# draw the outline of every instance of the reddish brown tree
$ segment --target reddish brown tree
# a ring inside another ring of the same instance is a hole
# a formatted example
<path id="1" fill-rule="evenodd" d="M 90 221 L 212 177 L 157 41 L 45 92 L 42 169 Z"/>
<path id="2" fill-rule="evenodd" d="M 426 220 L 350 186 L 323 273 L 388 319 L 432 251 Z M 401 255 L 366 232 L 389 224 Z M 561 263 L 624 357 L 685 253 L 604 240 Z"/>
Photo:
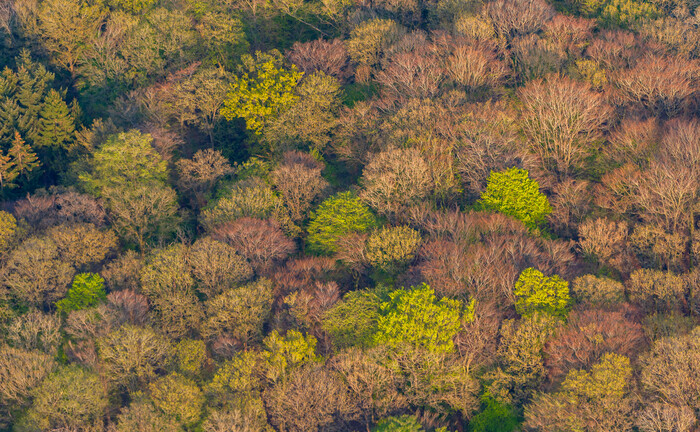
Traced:
<path id="1" fill-rule="evenodd" d="M 230 245 L 249 261 L 256 271 L 263 273 L 271 268 L 276 263 L 283 260 L 297 249 L 293 240 L 284 235 L 278 223 L 270 219 L 241 218 L 234 221 L 223 224 L 216 228 L 213 237 Z"/>
<path id="2" fill-rule="evenodd" d="M 571 369 L 587 369 L 600 360 L 605 353 L 612 352 L 633 358 L 645 347 L 646 341 L 642 326 L 638 323 L 631 320 L 625 310 L 613 311 L 598 309 L 571 312 L 569 316 L 567 326 L 556 333 L 547 343 L 544 348 L 545 358 L 545 365 L 548 369 L 550 381 L 558 381 Z"/>
<path id="3" fill-rule="evenodd" d="M 700 64 L 694 60 L 688 60 L 678 57 L 669 57 L 657 55 L 650 53 L 640 59 L 635 66 L 628 70 L 621 70 L 614 76 L 613 81 L 619 92 L 621 104 L 634 104 L 642 107 L 648 112 L 653 115 L 672 117 L 682 113 L 690 107 L 691 99 L 700 89 Z"/>
<path id="4" fill-rule="evenodd" d="M 288 60 L 299 68 L 299 70 L 307 74 L 311 74 L 315 72 L 320 71 L 327 75 L 332 76 L 340 80 L 346 80 L 352 73 L 349 66 L 349 56 L 342 40 L 336 39 L 329 41 L 320 39 L 308 42 L 295 42 L 291 49 L 287 54 Z"/>

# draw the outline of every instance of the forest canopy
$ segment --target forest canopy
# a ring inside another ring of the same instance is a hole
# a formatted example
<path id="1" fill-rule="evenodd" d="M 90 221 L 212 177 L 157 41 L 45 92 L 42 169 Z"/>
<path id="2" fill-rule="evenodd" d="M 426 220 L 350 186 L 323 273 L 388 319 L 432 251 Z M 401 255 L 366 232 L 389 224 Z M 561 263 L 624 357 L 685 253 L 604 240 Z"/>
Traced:
<path id="1" fill-rule="evenodd" d="M 700 419 L 700 0 L 0 0 L 0 431 L 25 432 L 530 432 L 698 432 Z"/>

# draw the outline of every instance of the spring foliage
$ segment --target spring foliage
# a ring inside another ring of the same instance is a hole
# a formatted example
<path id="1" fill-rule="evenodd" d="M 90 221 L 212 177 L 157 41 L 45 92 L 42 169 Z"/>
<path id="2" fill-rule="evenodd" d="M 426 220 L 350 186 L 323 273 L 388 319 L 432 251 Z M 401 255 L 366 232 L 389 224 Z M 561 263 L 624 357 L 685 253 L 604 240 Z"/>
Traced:
<path id="1" fill-rule="evenodd" d="M 91 273 L 82 273 L 76 275 L 71 287 L 68 291 L 68 295 L 63 299 L 56 303 L 57 309 L 62 312 L 68 312 L 88 308 L 96 305 L 100 302 L 106 300 L 106 295 L 103 278 L 97 274 Z"/>
<path id="2" fill-rule="evenodd" d="M 341 192 L 325 200 L 312 215 L 312 219 L 308 227 L 309 234 L 307 239 L 308 249 L 312 252 L 320 254 L 333 254 L 336 250 L 336 243 L 340 237 L 348 234 L 366 232 L 378 225 L 376 218 L 362 201 L 351 192 Z"/>
<path id="3" fill-rule="evenodd" d="M 519 314 L 526 316 L 531 315 L 535 312 L 540 311 L 548 313 L 555 316 L 565 317 L 568 311 L 570 303 L 570 299 L 568 282 L 555 275 L 551 277 L 547 277 L 541 272 L 533 268 L 527 268 L 520 275 L 515 285 L 513 292 L 516 298 L 516 309 Z"/>
<path id="4" fill-rule="evenodd" d="M 259 135 L 266 123 L 275 118 L 283 111 L 291 106 L 297 98 L 294 91 L 302 75 L 293 64 L 289 69 L 284 66 L 281 54 L 274 50 L 268 53 L 256 52 L 255 57 L 246 54 L 242 58 L 243 67 L 241 75 L 233 80 L 228 94 L 220 113 L 227 119 L 241 118 L 245 119 L 247 128 Z"/>
<path id="5" fill-rule="evenodd" d="M 462 303 L 457 300 L 445 298 L 438 300 L 433 289 L 424 284 L 418 287 L 412 287 L 408 290 L 403 288 L 389 293 L 389 300 L 381 304 L 381 316 L 378 323 L 378 331 L 376 335 L 376 342 L 395 348 L 406 346 L 426 349 L 432 352 L 451 352 L 454 348 L 453 338 L 459 329 L 461 324 Z"/>
<path id="6" fill-rule="evenodd" d="M 493 172 L 489 175 L 486 189 L 479 201 L 483 209 L 497 211 L 520 220 L 529 228 L 534 230 L 543 226 L 546 216 L 551 213 L 552 209 L 546 196 L 540 192 L 538 183 L 529 178 L 528 171 L 514 167 L 501 172 Z"/>

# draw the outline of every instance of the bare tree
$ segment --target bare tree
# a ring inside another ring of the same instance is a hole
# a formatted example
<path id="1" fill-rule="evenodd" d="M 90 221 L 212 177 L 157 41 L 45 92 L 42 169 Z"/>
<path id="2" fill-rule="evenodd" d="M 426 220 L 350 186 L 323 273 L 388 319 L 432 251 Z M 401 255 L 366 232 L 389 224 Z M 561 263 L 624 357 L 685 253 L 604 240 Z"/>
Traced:
<path id="1" fill-rule="evenodd" d="M 535 32 L 542 28 L 547 21 L 554 15 L 554 9 L 548 3 L 543 0 L 497 0 L 487 3 L 485 10 L 485 14 L 490 19 L 499 35 L 508 39 L 518 35 L 522 35 Z"/>
<path id="2" fill-rule="evenodd" d="M 522 112 L 522 127 L 530 142 L 530 149 L 538 156 L 543 167 L 565 177 L 582 168 L 583 160 L 595 141 L 600 138 L 605 124 L 611 115 L 611 110 L 605 102 L 603 96 L 591 90 L 589 85 L 576 82 L 566 77 L 554 75 L 545 80 L 536 80 L 529 83 L 518 92 L 523 105 Z"/>
<path id="3" fill-rule="evenodd" d="M 230 245 L 249 261 L 258 272 L 264 272 L 277 262 L 281 261 L 296 250 L 296 246 L 293 240 L 284 235 L 278 223 L 273 220 L 265 220 L 246 217 L 218 226 L 213 237 Z"/>
<path id="4" fill-rule="evenodd" d="M 291 49 L 287 54 L 289 61 L 297 66 L 299 70 L 307 74 L 312 74 L 317 71 L 321 71 L 327 75 L 332 76 L 340 80 L 346 80 L 351 75 L 351 71 L 349 67 L 349 56 L 342 40 L 336 39 L 329 41 L 318 39 L 313 41 L 303 43 L 299 42 L 295 42 Z"/>
<path id="5" fill-rule="evenodd" d="M 653 115 L 672 117 L 677 115 L 686 110 L 691 102 L 691 97 L 697 93 L 700 85 L 700 64 L 695 60 L 688 60 L 677 57 L 668 57 L 652 54 L 648 54 L 639 60 L 635 66 L 628 70 L 621 70 L 613 76 L 613 81 L 619 92 L 620 100 L 622 104 L 630 103 L 640 105 Z"/>

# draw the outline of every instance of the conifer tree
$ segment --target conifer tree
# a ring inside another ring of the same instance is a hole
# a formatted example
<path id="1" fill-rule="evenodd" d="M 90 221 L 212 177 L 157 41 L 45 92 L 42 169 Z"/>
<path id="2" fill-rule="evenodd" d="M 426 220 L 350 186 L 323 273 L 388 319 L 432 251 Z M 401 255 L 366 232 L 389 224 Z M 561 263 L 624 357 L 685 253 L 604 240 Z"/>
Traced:
<path id="1" fill-rule="evenodd" d="M 16 74 L 7 67 L 0 75 L 0 142 L 7 142 L 12 141 L 13 133 L 17 126 L 16 124 L 20 114 L 20 110 L 15 97 L 17 90 L 18 80 Z"/>
<path id="2" fill-rule="evenodd" d="M 36 146 L 45 147 L 61 148 L 65 149 L 71 144 L 74 138 L 75 126 L 75 122 L 71 114 L 70 110 L 61 96 L 56 90 L 51 89 L 46 99 L 43 109 L 41 110 L 37 136 L 34 141 Z"/>
<path id="3" fill-rule="evenodd" d="M 17 177 L 17 173 L 14 169 L 14 162 L 11 160 L 10 156 L 6 155 L 0 149 L 0 188 L 4 189 L 14 187 L 13 181 Z"/>
<path id="4" fill-rule="evenodd" d="M 15 136 L 13 143 L 8 152 L 8 154 L 12 159 L 14 166 L 13 168 L 16 172 L 18 176 L 24 174 L 26 180 L 28 177 L 29 173 L 40 165 L 37 155 L 32 150 L 31 146 L 26 143 L 22 138 L 19 132 L 15 131 Z"/>
<path id="5" fill-rule="evenodd" d="M 39 117 L 44 105 L 47 95 L 47 90 L 49 83 L 53 81 L 54 75 L 46 70 L 44 66 L 32 61 L 29 52 L 25 50 L 20 55 L 18 59 L 18 66 L 16 74 L 18 81 L 17 91 L 15 95 L 19 108 L 19 116 L 17 120 L 18 129 L 27 140 L 34 141 L 38 132 L 39 124 Z"/>

